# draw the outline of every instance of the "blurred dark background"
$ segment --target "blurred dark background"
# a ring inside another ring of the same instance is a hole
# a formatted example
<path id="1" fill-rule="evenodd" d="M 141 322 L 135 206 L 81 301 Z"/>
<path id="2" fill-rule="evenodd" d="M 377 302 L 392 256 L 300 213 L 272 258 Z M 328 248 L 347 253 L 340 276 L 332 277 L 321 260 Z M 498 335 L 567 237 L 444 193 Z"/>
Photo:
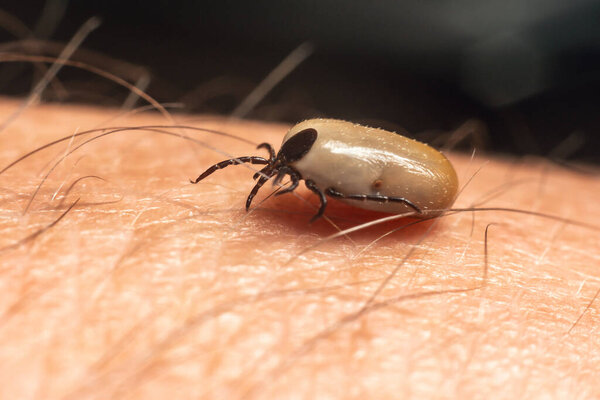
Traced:
<path id="1" fill-rule="evenodd" d="M 184 102 L 186 111 L 230 114 L 260 81 L 297 46 L 309 40 L 315 51 L 248 114 L 248 118 L 293 122 L 316 116 L 342 118 L 427 135 L 453 130 L 468 120 L 476 120 L 477 139 L 489 150 L 519 154 L 534 154 L 560 159 L 600 163 L 600 0 L 469 0 L 455 1 L 391 0 L 381 1 L 325 0 L 277 1 L 273 0 L 231 1 L 154 0 L 140 1 L 4 1 L 0 9 L 23 22 L 25 29 L 6 15 L 0 15 L 0 51 L 56 55 L 88 17 L 101 16 L 103 24 L 84 41 L 83 50 L 72 57 L 116 73 L 131 82 L 142 82 L 149 77 L 148 93 L 162 102 Z M 43 97 L 47 101 L 89 102 L 120 107 L 128 93 L 116 85 L 88 73 L 67 68 L 58 74 L 62 87 L 50 87 Z M 0 94 L 26 95 L 39 75 L 30 64 L 0 66 Z"/>

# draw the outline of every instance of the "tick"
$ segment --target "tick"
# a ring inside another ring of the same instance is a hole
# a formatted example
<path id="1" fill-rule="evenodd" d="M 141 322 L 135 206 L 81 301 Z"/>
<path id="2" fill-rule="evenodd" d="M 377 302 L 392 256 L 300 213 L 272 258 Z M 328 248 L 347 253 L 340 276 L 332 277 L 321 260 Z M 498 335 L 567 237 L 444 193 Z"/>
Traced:
<path id="1" fill-rule="evenodd" d="M 440 213 L 452 205 L 457 195 L 458 183 L 457 175 L 450 161 L 440 152 L 425 144 L 390 131 L 360 125 L 345 121 L 329 119 L 310 119 L 297 124 L 288 131 L 277 154 L 269 143 L 261 143 L 257 148 L 269 151 L 269 158 L 254 156 L 245 156 L 223 161 L 210 167 L 191 183 L 196 184 L 216 171 L 231 165 L 245 163 L 266 165 L 252 177 L 257 182 L 246 200 L 246 211 L 261 187 L 270 179 L 275 177 L 273 185 L 278 185 L 287 174 L 292 183 L 275 194 L 280 195 L 294 191 L 303 179 L 307 188 L 319 196 L 321 206 L 311 222 L 321 217 L 326 209 L 328 196 L 364 209 L 397 214 L 413 211 L 421 215 L 425 210 L 429 216 Z"/>

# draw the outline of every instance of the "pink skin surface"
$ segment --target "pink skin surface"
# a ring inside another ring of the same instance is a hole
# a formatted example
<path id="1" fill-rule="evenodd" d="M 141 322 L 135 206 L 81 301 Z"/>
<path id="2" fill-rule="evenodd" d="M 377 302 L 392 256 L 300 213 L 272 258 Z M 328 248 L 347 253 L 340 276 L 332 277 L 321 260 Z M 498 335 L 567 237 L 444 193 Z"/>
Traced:
<path id="1" fill-rule="evenodd" d="M 187 399 L 368 398 L 511 398 L 600 398 L 596 367 L 600 364 L 600 300 L 589 304 L 600 287 L 600 232 L 561 221 L 510 212 L 464 212 L 378 238 L 407 221 L 388 222 L 319 244 L 329 234 L 386 216 L 331 200 L 324 219 L 307 224 L 319 201 L 301 185 L 297 193 L 265 200 L 272 189 L 267 183 L 248 214 L 243 202 L 253 185 L 252 171 L 241 166 L 228 167 L 196 185 L 186 183 L 209 166 L 231 155 L 264 155 L 264 150 L 224 137 L 187 131 L 172 131 L 193 136 L 223 152 L 219 153 L 174 137 L 145 132 L 115 134 L 86 145 L 58 165 L 38 193 L 25 216 L 22 212 L 52 160 L 80 142 L 80 137 L 41 152 L 0 175 L 2 198 L 0 213 L 0 366 L 0 398 L 98 399 L 103 398 Z M 505 187 L 482 207 L 506 207 L 546 213 L 595 224 L 600 222 L 600 179 L 568 171 L 539 160 L 509 160 L 480 155 L 475 158 L 450 153 L 462 186 L 482 167 L 459 196 L 455 207 L 468 207 L 487 198 L 494 189 Z M 161 116 L 144 114 L 116 118 L 118 110 L 69 106 L 47 105 L 31 107 L 0 136 L 0 159 L 2 167 L 23 154 L 54 139 L 93 127 L 168 124 Z M 278 146 L 288 127 L 255 122 L 193 121 L 190 116 L 177 118 L 178 122 L 222 131 Z M 487 279 L 484 286 L 484 230 L 490 222 Z M 50 225 L 78 199 L 77 204 L 55 225 L 18 245 L 19 241 Z M 1 100 L 0 119 L 10 114 L 19 103 Z"/>

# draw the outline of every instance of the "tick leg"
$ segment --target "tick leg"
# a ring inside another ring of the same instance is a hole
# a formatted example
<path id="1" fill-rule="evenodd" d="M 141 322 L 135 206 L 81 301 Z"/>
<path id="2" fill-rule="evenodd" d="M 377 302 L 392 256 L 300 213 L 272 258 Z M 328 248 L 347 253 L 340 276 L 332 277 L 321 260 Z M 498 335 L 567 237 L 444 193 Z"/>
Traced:
<path id="1" fill-rule="evenodd" d="M 272 162 L 274 162 L 276 158 L 276 154 L 272 146 L 268 143 L 262 143 L 257 146 L 257 149 L 261 149 L 262 148 L 266 149 L 269 153 L 269 160 Z"/>
<path id="2" fill-rule="evenodd" d="M 301 178 L 300 174 L 294 169 L 288 166 L 284 166 L 280 168 L 278 173 L 273 183 L 274 186 L 278 185 L 286 174 L 289 175 L 292 182 L 290 186 L 281 190 L 275 194 L 277 196 L 294 191 L 297 187 Z"/>
<path id="3" fill-rule="evenodd" d="M 321 205 L 317 213 L 311 218 L 310 223 L 314 222 L 316 220 L 322 216 L 324 212 L 327 205 L 327 200 L 324 192 L 319 189 L 316 185 L 314 181 L 310 180 L 305 180 L 305 184 L 307 188 L 319 196 Z"/>
<path id="4" fill-rule="evenodd" d="M 234 164 L 250 163 L 253 164 L 269 164 L 269 161 L 262 157 L 252 156 L 244 156 L 235 158 L 223 161 L 218 163 L 214 165 L 209 168 L 198 177 L 195 181 L 191 180 L 189 181 L 193 184 L 197 184 L 197 183 L 213 173 L 218 170 Z"/>
<path id="5" fill-rule="evenodd" d="M 253 175 L 253 180 L 255 180 L 259 178 L 260 176 L 264 176 L 266 172 L 273 168 L 272 164 L 270 164 L 268 165 Z"/>
<path id="6" fill-rule="evenodd" d="M 267 181 L 275 174 L 275 172 L 271 170 L 266 170 L 265 172 L 264 170 L 264 175 L 261 175 L 256 184 L 251 191 L 247 199 L 246 204 L 246 211 L 248 211 L 251 205 L 253 199 L 259 190 L 264 184 Z"/>
<path id="7" fill-rule="evenodd" d="M 335 198 L 355 200 L 364 201 L 373 201 L 382 203 L 393 202 L 402 203 L 408 206 L 413 209 L 418 213 L 421 214 L 422 212 L 420 208 L 410 201 L 404 198 L 398 197 L 394 197 L 379 195 L 357 194 L 351 194 L 347 195 L 340 192 L 332 188 L 326 188 L 326 194 L 330 196 Z"/>

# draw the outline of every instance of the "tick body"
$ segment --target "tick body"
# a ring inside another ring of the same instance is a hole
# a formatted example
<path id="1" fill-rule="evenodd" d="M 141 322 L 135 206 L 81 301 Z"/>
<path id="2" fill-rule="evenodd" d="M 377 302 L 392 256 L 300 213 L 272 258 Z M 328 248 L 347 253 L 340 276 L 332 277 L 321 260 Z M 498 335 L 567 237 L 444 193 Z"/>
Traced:
<path id="1" fill-rule="evenodd" d="M 288 174 L 293 183 L 276 194 L 280 195 L 295 190 L 300 180 L 304 180 L 307 187 L 320 197 L 321 205 L 313 220 L 322 216 L 327 204 L 327 195 L 361 208 L 389 213 L 402 213 L 413 211 L 419 214 L 427 210 L 442 210 L 451 206 L 457 194 L 458 182 L 456 172 L 447 158 L 432 147 L 390 131 L 360 125 L 345 121 L 328 119 L 310 119 L 293 126 L 284 137 L 281 148 L 276 155 L 270 144 L 263 143 L 257 147 L 269 150 L 269 158 L 250 156 L 227 160 L 212 166 L 191 183 L 197 183 L 217 170 L 227 166 L 245 162 L 266 165 L 254 178 L 258 181 L 246 201 L 246 210 L 250 207 L 252 200 L 262 185 L 273 176 L 277 184 Z"/>

